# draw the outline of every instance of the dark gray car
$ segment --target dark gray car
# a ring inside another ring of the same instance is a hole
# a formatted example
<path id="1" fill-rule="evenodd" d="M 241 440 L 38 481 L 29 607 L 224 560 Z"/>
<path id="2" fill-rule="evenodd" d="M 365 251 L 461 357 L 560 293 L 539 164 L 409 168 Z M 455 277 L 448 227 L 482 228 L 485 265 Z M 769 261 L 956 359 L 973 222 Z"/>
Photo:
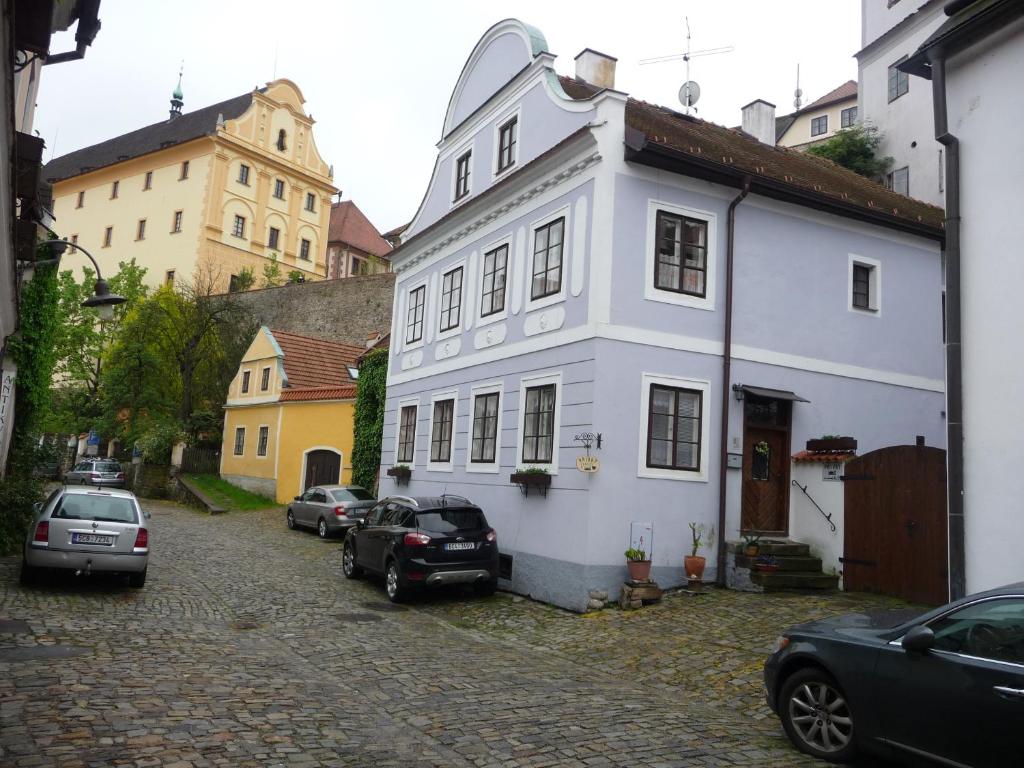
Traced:
<path id="1" fill-rule="evenodd" d="M 314 528 L 321 538 L 326 538 L 346 531 L 356 524 L 357 520 L 365 516 L 368 510 L 376 503 L 376 498 L 362 487 L 354 485 L 322 485 L 311 487 L 294 499 L 287 508 L 286 521 L 289 530 L 298 527 Z"/>
<path id="2" fill-rule="evenodd" d="M 1021 764 L 1020 726 L 1024 723 L 1024 583 L 976 594 L 908 620 L 908 611 L 884 614 L 852 614 L 796 626 L 784 633 L 765 665 L 767 704 L 778 714 L 789 738 L 800 750 L 831 762 L 850 762 L 856 752 L 878 753 L 962 768 L 1003 768 Z"/>

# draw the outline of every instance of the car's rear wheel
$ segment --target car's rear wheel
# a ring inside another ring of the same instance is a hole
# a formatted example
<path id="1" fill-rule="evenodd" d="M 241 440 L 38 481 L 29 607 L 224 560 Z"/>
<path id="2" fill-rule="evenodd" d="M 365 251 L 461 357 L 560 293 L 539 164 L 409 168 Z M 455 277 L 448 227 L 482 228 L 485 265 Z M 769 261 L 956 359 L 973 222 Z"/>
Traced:
<path id="1" fill-rule="evenodd" d="M 847 698 L 835 680 L 823 670 L 815 668 L 805 668 L 788 677 L 782 687 L 779 699 L 779 711 L 783 726 L 789 738 L 801 751 L 831 762 L 849 762 L 856 752 L 853 714 Z"/>
<path id="2" fill-rule="evenodd" d="M 387 567 L 385 579 L 385 586 L 387 595 L 390 601 L 394 603 L 402 602 L 406 596 L 406 591 L 402 584 L 401 574 L 396 561 L 391 561 Z"/>
<path id="3" fill-rule="evenodd" d="M 497 579 L 489 579 L 482 581 L 477 581 L 473 586 L 475 594 L 479 596 L 493 596 L 497 590 Z"/>
<path id="4" fill-rule="evenodd" d="M 22 562 L 19 578 L 20 584 L 24 586 L 31 586 L 38 583 L 40 573 L 39 569 L 29 565 L 24 559 Z"/>
<path id="5" fill-rule="evenodd" d="M 140 572 L 136 572 L 130 573 L 128 578 L 129 586 L 133 588 L 142 588 L 145 584 L 147 576 L 147 569 L 144 569 Z"/>
<path id="6" fill-rule="evenodd" d="M 286 515 L 286 524 L 288 529 L 294 530 L 296 526 L 296 523 L 293 511 L 289 508 Z"/>
<path id="7" fill-rule="evenodd" d="M 350 542 L 345 542 L 343 549 L 343 556 L 342 558 L 343 572 L 347 579 L 356 579 L 362 575 L 362 569 L 356 565 L 354 550 Z"/>
<path id="8" fill-rule="evenodd" d="M 318 536 L 322 539 L 328 538 L 329 534 L 326 522 L 324 518 L 320 518 L 318 521 L 317 528 Z"/>

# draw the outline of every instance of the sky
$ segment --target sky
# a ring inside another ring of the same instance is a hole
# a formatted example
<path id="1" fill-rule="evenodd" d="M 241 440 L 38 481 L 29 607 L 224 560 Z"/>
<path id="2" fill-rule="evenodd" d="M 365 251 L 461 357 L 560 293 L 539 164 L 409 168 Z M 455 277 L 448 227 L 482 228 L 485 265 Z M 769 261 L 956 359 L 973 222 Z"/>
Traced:
<path id="1" fill-rule="evenodd" d="M 692 58 L 690 76 L 702 88 L 696 116 L 725 125 L 739 125 L 740 107 L 759 97 L 777 105 L 777 115 L 791 112 L 798 64 L 805 105 L 858 74 L 854 55 L 860 46 L 860 0 L 713 0 L 573 3 L 527 0 L 376 0 L 357 2 L 346 0 L 101 0 L 101 30 L 84 60 L 43 68 L 34 129 L 45 139 L 47 160 L 166 118 L 179 67 L 184 62 L 183 92 L 186 112 L 245 93 L 279 76 L 297 83 L 315 120 L 314 137 L 322 157 L 334 167 L 334 184 L 383 232 L 411 221 L 430 178 L 447 104 L 466 59 L 485 31 L 497 21 L 513 16 L 542 30 L 559 74 L 573 74 L 575 54 L 587 47 L 617 57 L 616 88 L 646 101 L 680 109 L 678 91 L 685 79 L 684 61 L 640 65 L 639 60 L 684 52 L 688 16 L 692 51 L 732 46 L 732 52 Z M 51 53 L 73 48 L 73 30 L 53 37 Z"/>

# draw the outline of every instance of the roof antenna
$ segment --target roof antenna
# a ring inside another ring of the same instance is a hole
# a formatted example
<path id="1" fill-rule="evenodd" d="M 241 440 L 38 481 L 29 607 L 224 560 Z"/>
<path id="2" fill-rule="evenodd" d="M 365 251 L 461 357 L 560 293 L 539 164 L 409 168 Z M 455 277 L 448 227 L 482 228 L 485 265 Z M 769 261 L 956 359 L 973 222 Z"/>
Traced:
<path id="1" fill-rule="evenodd" d="M 641 65 L 661 63 L 681 59 L 686 63 L 686 80 L 679 91 L 679 100 L 683 104 L 686 116 L 690 114 L 690 110 L 697 111 L 695 105 L 700 95 L 700 89 L 698 84 L 690 79 L 690 60 L 695 57 L 728 53 L 733 51 L 734 47 L 730 45 L 709 49 L 703 49 L 695 52 L 691 51 L 691 34 L 688 21 L 688 17 L 684 17 L 686 28 L 686 51 L 681 54 L 674 54 L 639 60 Z"/>
<path id="2" fill-rule="evenodd" d="M 800 66 L 798 62 L 797 66 L 796 79 L 796 87 L 794 94 L 795 98 L 793 104 L 797 112 L 801 108 L 802 102 L 801 98 L 803 93 L 800 87 Z"/>

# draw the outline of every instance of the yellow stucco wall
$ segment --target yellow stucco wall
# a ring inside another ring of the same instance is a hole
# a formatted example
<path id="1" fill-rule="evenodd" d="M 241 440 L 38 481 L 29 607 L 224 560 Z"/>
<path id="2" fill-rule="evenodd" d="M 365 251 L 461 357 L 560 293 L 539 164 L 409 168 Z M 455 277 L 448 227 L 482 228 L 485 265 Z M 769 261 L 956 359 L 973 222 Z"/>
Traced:
<path id="1" fill-rule="evenodd" d="M 788 147 L 815 144 L 828 139 L 841 129 L 841 111 L 858 105 L 856 97 L 850 99 L 829 105 L 820 109 L 810 110 L 798 117 L 779 140 L 778 145 Z M 825 115 L 828 117 L 826 133 L 812 137 L 811 132 L 812 120 Z"/>
<path id="2" fill-rule="evenodd" d="M 263 269 L 275 255 L 283 276 L 298 269 L 308 281 L 326 277 L 326 246 L 331 197 L 335 192 L 329 165 L 320 157 L 313 140 L 312 121 L 304 112 L 302 95 L 295 83 L 282 79 L 269 84 L 265 93 L 253 92 L 251 107 L 236 120 L 227 120 L 217 133 L 65 180 L 54 184 L 54 209 L 57 231 L 69 239 L 72 234 L 97 258 L 106 277 L 116 274 L 118 263 L 133 258 L 148 270 L 145 282 L 154 287 L 164 284 L 169 270 L 174 270 L 176 281 L 212 280 L 217 290 L 226 290 L 231 276 L 246 268 L 253 269 L 257 287 L 261 287 Z M 67 255 L 65 265 L 80 275 L 86 257 Z M 266 246 L 271 225 L 281 232 L 276 252 Z M 171 234 L 171 224 L 176 210 L 182 210 L 182 233 Z M 234 215 L 245 217 L 244 237 L 233 235 Z M 285 182 L 284 200 L 273 198 L 274 181 L 279 179 Z M 146 219 L 145 240 L 136 240 L 138 219 Z M 310 241 L 308 261 L 299 257 L 301 239 Z M 239 182 L 240 165 L 249 165 L 249 184 Z M 189 179 L 180 180 L 181 162 L 189 160 Z M 112 244 L 104 248 L 104 231 L 113 226 Z M 144 190 L 145 172 L 153 171 L 152 189 Z M 306 193 L 314 194 L 314 211 L 306 211 Z M 119 181 L 118 198 L 111 199 L 110 192 L 113 181 Z M 277 148 L 280 130 L 285 130 L 285 149 Z M 77 208 L 78 192 L 85 190 L 85 206 Z"/>
<path id="3" fill-rule="evenodd" d="M 351 482 L 351 454 L 354 436 L 354 401 L 313 401 L 309 402 L 289 402 L 281 404 L 282 416 L 277 490 L 279 502 L 287 502 L 302 490 L 304 479 L 304 453 L 315 449 L 331 449 L 341 453 L 341 482 Z"/>

